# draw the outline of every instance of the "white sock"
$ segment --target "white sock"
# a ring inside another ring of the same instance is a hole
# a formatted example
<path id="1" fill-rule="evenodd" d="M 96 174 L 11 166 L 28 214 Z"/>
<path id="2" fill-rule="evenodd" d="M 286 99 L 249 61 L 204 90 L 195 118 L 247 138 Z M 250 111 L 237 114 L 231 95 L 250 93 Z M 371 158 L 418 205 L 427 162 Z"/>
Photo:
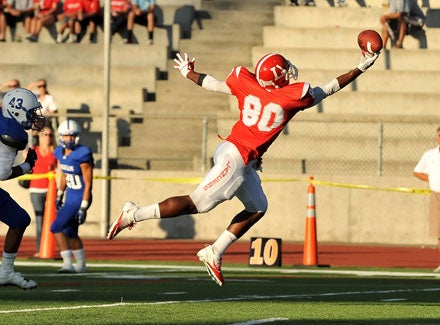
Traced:
<path id="1" fill-rule="evenodd" d="M 137 221 L 141 221 L 151 219 L 158 219 L 161 217 L 158 203 L 152 205 L 140 208 L 136 213 L 135 216 L 135 220 Z"/>
<path id="2" fill-rule="evenodd" d="M 72 251 L 70 250 L 64 250 L 59 252 L 63 260 L 63 266 L 61 266 L 65 269 L 71 269 L 73 268 L 72 261 Z"/>
<path id="3" fill-rule="evenodd" d="M 9 253 L 3 252 L 3 256 L 2 260 L 1 267 L 5 273 L 9 273 L 14 271 L 14 264 L 17 253 Z"/>
<path id="4" fill-rule="evenodd" d="M 227 230 L 225 230 L 220 236 L 212 245 L 213 248 L 215 252 L 221 256 L 223 256 L 224 253 L 229 246 L 237 240 L 237 237 L 233 234 Z"/>
<path id="5" fill-rule="evenodd" d="M 85 252 L 83 248 L 82 249 L 74 250 L 72 251 L 74 256 L 76 260 L 76 266 L 75 268 L 80 270 L 85 268 L 86 267 L 85 256 Z"/>

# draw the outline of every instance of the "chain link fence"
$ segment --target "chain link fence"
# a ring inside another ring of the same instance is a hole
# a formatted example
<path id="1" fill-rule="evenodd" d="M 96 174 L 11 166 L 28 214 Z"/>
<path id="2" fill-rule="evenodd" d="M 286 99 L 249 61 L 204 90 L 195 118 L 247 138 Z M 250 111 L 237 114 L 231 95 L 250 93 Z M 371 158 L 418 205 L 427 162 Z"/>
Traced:
<path id="1" fill-rule="evenodd" d="M 440 123 L 431 118 L 365 117 L 351 118 L 320 114 L 304 114 L 291 121 L 263 157 L 263 173 L 284 176 L 295 174 L 337 176 L 384 176 L 403 177 L 412 175 L 413 168 L 425 151 L 437 145 L 435 139 L 436 130 Z M 210 168 L 215 150 L 220 141 L 219 137 L 226 137 L 237 119 L 230 117 L 212 116 L 208 117 L 192 116 L 173 116 L 148 115 L 140 117 L 118 116 L 110 118 L 109 137 L 111 168 L 182 171 L 205 171 Z M 95 153 L 98 167 L 100 163 L 102 118 L 93 116 L 83 117 L 74 116 L 83 127 L 82 142 L 90 146 Z"/>

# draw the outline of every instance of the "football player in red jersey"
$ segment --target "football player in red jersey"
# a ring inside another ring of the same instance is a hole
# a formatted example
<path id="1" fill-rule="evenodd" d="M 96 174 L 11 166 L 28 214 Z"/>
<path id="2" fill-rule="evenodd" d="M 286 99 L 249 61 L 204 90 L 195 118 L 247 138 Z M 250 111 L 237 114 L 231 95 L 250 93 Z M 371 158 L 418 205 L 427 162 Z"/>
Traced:
<path id="1" fill-rule="evenodd" d="M 126 202 L 120 215 L 110 227 L 108 238 L 112 239 L 123 229 L 132 227 L 137 222 L 150 219 L 167 218 L 207 212 L 226 200 L 236 197 L 243 203 L 244 209 L 235 216 L 227 228 L 214 243 L 200 250 L 197 255 L 205 265 L 209 274 L 218 285 L 223 285 L 224 279 L 221 270 L 221 259 L 227 248 L 250 229 L 258 221 L 264 216 L 268 205 L 257 171 L 260 167 L 263 155 L 285 126 L 297 112 L 312 107 L 349 84 L 374 64 L 379 55 L 366 56 L 362 55 L 358 66 L 347 73 L 341 75 L 323 86 L 313 87 L 307 82 L 289 82 L 297 77 L 297 68 L 281 55 L 269 53 L 261 58 L 257 64 L 254 73 L 241 66 L 234 67 L 226 80 L 219 80 L 208 74 L 194 72 L 195 59 L 190 60 L 185 52 L 183 57 L 178 53 L 174 66 L 185 77 L 207 90 L 233 95 L 237 98 L 240 115 L 227 138 L 218 147 L 214 156 L 214 165 L 194 191 L 188 195 L 171 197 L 161 202 L 149 206 L 141 207 L 132 202 Z"/>

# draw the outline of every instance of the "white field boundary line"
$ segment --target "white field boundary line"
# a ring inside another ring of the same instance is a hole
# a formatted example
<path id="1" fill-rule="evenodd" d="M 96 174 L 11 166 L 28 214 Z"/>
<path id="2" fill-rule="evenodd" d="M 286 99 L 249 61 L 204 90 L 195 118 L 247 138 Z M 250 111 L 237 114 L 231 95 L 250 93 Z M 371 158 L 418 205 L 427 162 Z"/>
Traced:
<path id="1" fill-rule="evenodd" d="M 340 296 L 363 295 L 370 294 L 375 295 L 379 294 L 400 293 L 427 292 L 440 291 L 440 288 L 427 288 L 423 289 L 405 289 L 385 290 L 381 290 L 337 292 L 333 292 L 313 294 L 274 295 L 256 295 L 226 298 L 212 299 L 190 300 L 175 300 L 156 302 L 148 302 L 128 303 L 122 302 L 106 304 L 69 306 L 59 307 L 34 308 L 11 310 L 0 310 L 0 314 L 31 313 L 48 311 L 71 310 L 85 309 L 104 308 L 112 308 L 122 306 L 146 306 L 172 304 L 193 303 L 220 302 L 243 301 L 271 300 L 276 299 L 294 299 L 315 298 L 335 296 Z"/>
<path id="2" fill-rule="evenodd" d="M 335 270 L 323 269 L 291 268 L 293 269 L 260 268 L 248 267 L 250 268 L 236 267 L 222 267 L 222 271 L 240 272 L 251 273 L 251 272 L 266 273 L 295 274 L 329 274 L 333 275 L 337 274 L 364 277 L 384 276 L 387 277 L 411 277 L 409 278 L 423 277 L 440 278 L 440 273 L 430 272 L 378 271 L 354 270 Z M 87 263 L 88 267 L 113 268 L 142 269 L 165 269 L 179 271 L 206 271 L 206 266 L 200 266 L 169 265 L 141 264 L 127 264 L 94 262 Z M 61 262 L 36 261 L 16 261 L 15 266 L 50 266 L 59 267 Z"/>

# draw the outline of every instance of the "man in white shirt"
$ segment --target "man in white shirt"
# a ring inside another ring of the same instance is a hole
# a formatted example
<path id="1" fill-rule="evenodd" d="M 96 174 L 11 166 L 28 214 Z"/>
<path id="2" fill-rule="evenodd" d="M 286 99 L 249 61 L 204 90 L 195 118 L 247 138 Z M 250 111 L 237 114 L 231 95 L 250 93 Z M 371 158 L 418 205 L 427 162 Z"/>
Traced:
<path id="1" fill-rule="evenodd" d="M 424 181 L 428 182 L 431 191 L 429 205 L 429 223 L 430 235 L 438 239 L 438 245 L 440 250 L 440 126 L 436 131 L 436 138 L 438 146 L 425 152 L 417 164 L 414 169 L 414 176 Z M 440 272 L 440 266 L 433 271 L 436 272 Z"/>

